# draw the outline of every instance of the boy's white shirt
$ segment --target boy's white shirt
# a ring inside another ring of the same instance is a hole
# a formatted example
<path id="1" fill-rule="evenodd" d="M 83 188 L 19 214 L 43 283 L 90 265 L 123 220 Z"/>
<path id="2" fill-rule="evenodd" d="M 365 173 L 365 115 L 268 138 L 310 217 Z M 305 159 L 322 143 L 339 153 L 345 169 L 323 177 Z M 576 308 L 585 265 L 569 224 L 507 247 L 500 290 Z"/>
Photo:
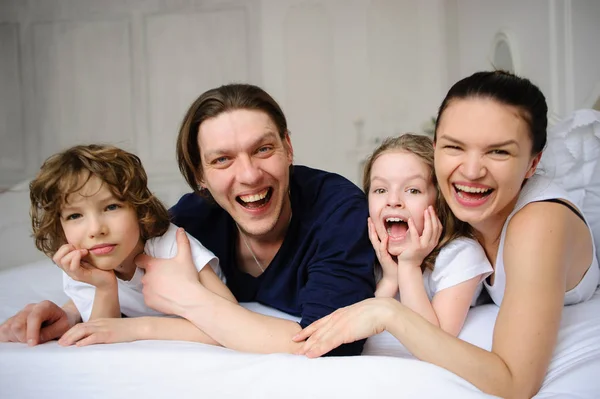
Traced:
<path id="1" fill-rule="evenodd" d="M 165 315 L 150 308 L 145 304 L 142 292 L 143 287 L 141 281 L 144 274 L 143 269 L 137 268 L 131 280 L 125 281 L 117 278 L 120 309 L 123 314 L 129 317 L 152 316 L 163 316 Z M 73 301 L 81 315 L 83 322 L 88 321 L 91 315 L 95 293 L 95 287 L 86 283 L 75 281 L 63 272 L 63 287 L 65 292 Z M 177 226 L 171 224 L 164 235 L 148 240 L 144 247 L 144 253 L 155 258 L 173 258 L 177 253 L 176 234 Z M 218 258 L 193 237 L 186 233 L 190 242 L 192 256 L 196 270 L 201 271 L 206 264 L 210 265 L 220 279 L 225 283 L 225 278 L 220 268 Z"/>

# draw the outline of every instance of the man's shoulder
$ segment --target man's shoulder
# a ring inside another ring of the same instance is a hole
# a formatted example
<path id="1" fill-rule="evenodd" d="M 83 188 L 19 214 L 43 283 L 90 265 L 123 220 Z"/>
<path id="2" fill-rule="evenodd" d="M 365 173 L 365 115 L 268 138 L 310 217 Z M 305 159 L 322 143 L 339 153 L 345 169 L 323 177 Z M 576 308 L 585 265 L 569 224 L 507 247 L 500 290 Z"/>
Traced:
<path id="1" fill-rule="evenodd" d="M 330 172 L 301 165 L 295 165 L 292 180 L 295 187 L 301 190 L 306 199 L 312 199 L 316 202 L 329 201 L 339 198 L 347 198 L 355 197 L 361 199 L 365 198 L 364 194 L 361 189 L 348 179 L 336 173 Z"/>
<path id="2" fill-rule="evenodd" d="M 178 202 L 172 207 L 169 210 L 172 223 L 189 231 L 192 226 L 202 226 L 218 224 L 220 220 L 225 220 L 227 216 L 226 212 L 212 200 L 207 198 L 202 197 L 194 193 L 189 193 L 182 196 Z"/>

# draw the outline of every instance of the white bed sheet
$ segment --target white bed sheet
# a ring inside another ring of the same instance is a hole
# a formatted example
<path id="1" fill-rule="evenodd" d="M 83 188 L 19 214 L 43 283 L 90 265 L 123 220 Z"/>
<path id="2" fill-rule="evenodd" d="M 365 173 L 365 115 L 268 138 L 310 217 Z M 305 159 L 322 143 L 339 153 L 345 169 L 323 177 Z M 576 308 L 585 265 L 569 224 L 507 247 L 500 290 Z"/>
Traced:
<path id="1" fill-rule="evenodd" d="M 388 333 L 368 339 L 363 357 L 309 359 L 298 356 L 280 354 L 268 355 L 247 354 L 201 344 L 171 341 L 146 341 L 109 345 L 64 348 L 53 342 L 30 348 L 22 344 L 0 343 L 0 398 L 132 398 L 137 396 L 147 398 L 187 397 L 250 398 L 328 398 L 332 397 L 417 398 L 490 398 L 465 381 L 441 368 L 416 360 Z M 565 308 L 557 349 L 541 391 L 535 398 L 600 398 L 600 292 L 596 294 L 590 302 Z M 0 323 L 28 303 L 48 299 L 61 303 L 67 299 L 62 292 L 60 271 L 48 259 L 0 272 Z M 461 336 L 464 339 L 489 350 L 497 309 L 493 304 L 472 309 Z M 257 304 L 244 304 L 253 310 L 286 318 L 295 318 Z"/>

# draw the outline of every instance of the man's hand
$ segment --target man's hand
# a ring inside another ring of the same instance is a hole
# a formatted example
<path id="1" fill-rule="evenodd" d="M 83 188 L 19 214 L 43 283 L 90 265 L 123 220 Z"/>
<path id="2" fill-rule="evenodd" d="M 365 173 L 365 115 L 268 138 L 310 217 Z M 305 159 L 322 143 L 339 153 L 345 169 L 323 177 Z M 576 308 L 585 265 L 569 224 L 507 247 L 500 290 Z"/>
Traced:
<path id="1" fill-rule="evenodd" d="M 134 260 L 137 266 L 145 270 L 145 274 L 142 280 L 144 286 L 143 291 L 145 303 L 150 307 L 162 313 L 178 315 L 184 317 L 183 312 L 186 306 L 195 304 L 192 293 L 199 288 L 203 288 L 198 279 L 198 273 L 193 263 L 189 240 L 183 229 L 179 228 L 176 235 L 177 245 L 177 255 L 170 259 L 157 259 L 144 254 L 138 255 Z"/>

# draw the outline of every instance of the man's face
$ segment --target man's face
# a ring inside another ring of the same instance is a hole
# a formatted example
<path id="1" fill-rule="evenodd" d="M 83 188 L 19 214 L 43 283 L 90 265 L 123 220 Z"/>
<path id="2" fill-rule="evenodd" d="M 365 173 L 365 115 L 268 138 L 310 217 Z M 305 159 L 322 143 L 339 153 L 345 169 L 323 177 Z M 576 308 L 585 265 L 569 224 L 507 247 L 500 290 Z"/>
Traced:
<path id="1" fill-rule="evenodd" d="M 289 136 L 282 140 L 275 124 L 264 111 L 240 109 L 222 113 L 216 117 L 205 120 L 199 127 L 198 138 L 203 174 L 201 185 L 208 189 L 215 201 L 229 213 L 242 230 L 249 236 L 266 237 L 274 230 L 277 223 L 282 217 L 282 213 L 286 216 L 291 212 L 289 196 L 289 169 L 293 159 L 293 152 Z"/>

